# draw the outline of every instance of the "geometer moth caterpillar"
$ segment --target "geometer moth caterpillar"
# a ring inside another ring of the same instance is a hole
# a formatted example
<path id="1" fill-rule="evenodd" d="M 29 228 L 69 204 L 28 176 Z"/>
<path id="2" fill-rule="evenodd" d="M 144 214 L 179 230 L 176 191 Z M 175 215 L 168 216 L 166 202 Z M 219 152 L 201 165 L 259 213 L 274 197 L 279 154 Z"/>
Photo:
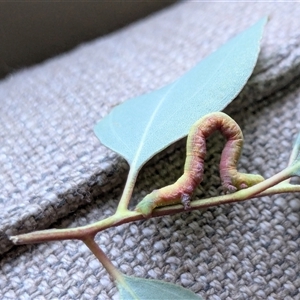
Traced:
<path id="1" fill-rule="evenodd" d="M 254 185 L 264 180 L 262 176 L 254 174 L 249 174 L 239 173 L 236 168 L 242 150 L 243 140 L 243 135 L 241 130 L 237 123 L 225 113 L 219 112 L 213 112 L 202 117 L 192 126 L 188 135 L 186 149 L 186 159 L 184 167 L 184 173 L 175 183 L 154 191 L 144 197 L 138 204 L 135 210 L 142 213 L 145 217 L 149 217 L 155 207 L 182 203 L 185 209 L 189 209 L 191 196 L 196 188 L 201 182 L 203 178 L 204 166 L 204 160 L 206 153 L 206 138 L 218 129 L 227 140 L 221 155 L 220 166 L 220 175 L 223 188 L 226 193 L 234 192 Z"/>

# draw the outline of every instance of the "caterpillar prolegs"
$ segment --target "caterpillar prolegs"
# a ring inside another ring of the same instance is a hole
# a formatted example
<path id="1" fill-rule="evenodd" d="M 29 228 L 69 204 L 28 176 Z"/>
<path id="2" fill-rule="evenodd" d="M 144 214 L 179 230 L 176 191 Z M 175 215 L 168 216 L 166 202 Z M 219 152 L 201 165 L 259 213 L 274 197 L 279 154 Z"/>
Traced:
<path id="1" fill-rule="evenodd" d="M 187 139 L 186 154 L 186 159 L 184 167 L 184 173 L 175 183 L 154 191 L 144 197 L 135 210 L 142 213 L 145 217 L 149 217 L 155 207 L 182 203 L 185 209 L 189 208 L 191 196 L 196 188 L 201 182 L 203 178 L 204 164 L 204 160 L 206 153 L 206 138 L 218 129 L 227 140 L 221 155 L 220 166 L 220 175 L 223 188 L 225 192 L 232 192 L 252 186 L 264 180 L 262 176 L 254 174 L 249 174 L 239 173 L 236 168 L 242 150 L 243 140 L 243 135 L 241 130 L 237 123 L 225 113 L 219 112 L 213 112 L 199 119 L 191 128 Z"/>

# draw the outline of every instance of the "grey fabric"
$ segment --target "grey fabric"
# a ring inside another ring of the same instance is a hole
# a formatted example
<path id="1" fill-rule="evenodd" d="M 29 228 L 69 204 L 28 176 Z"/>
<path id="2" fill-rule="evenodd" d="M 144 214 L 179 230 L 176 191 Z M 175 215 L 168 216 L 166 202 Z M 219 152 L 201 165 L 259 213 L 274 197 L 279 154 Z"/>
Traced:
<path id="1" fill-rule="evenodd" d="M 125 161 L 100 144 L 92 132 L 93 125 L 115 105 L 127 99 L 158 88 L 175 79 L 231 37 L 267 14 L 271 17 L 265 31 L 258 63 L 253 75 L 241 94 L 226 110 L 242 127 L 245 137 L 245 146 L 239 168 L 243 171 L 259 173 L 267 178 L 284 168 L 287 163 L 293 139 L 300 128 L 299 100 L 300 44 L 299 24 L 300 6 L 296 3 L 214 3 L 182 2 L 106 37 L 84 45 L 69 53 L 55 58 L 35 67 L 16 73 L 0 83 L 1 113 L 1 187 L 0 246 L 2 254 L 12 247 L 8 239 L 9 235 L 45 228 L 85 225 L 112 214 L 120 197 L 127 170 Z M 129 224 L 107 230 L 97 236 L 97 241 L 119 269 L 129 275 L 161 279 L 180 284 L 209 299 L 299 299 L 299 219 L 300 203 L 299 194 L 273 196 L 215 208 Z M 16 247 L 2 256 L 0 275 L 0 299 L 111 299 L 116 297 L 116 291 L 106 272 L 84 245 L 75 240 L 36 245 Z M 170 183 L 180 176 L 184 160 L 184 141 L 180 141 L 153 159 L 142 171 L 134 195 L 133 203 L 153 189 Z M 205 179 L 196 196 L 203 197 L 219 193 L 218 162 L 224 141 L 216 134 L 208 142 L 209 153 L 206 165 Z"/>

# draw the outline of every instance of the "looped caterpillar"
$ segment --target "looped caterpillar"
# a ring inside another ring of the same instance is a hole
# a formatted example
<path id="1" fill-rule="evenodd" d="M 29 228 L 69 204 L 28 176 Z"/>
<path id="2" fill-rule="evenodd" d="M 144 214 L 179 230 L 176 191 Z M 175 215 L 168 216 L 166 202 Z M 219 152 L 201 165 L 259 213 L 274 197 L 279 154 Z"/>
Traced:
<path id="1" fill-rule="evenodd" d="M 223 188 L 225 192 L 232 192 L 252 186 L 264 180 L 262 176 L 254 174 L 249 174 L 239 173 L 236 168 L 242 150 L 243 140 L 243 135 L 241 130 L 237 123 L 225 113 L 219 112 L 213 112 L 199 119 L 191 128 L 187 140 L 186 159 L 184 167 L 184 174 L 173 184 L 154 191 L 144 197 L 135 210 L 142 213 L 145 217 L 149 217 L 155 207 L 182 203 L 185 209 L 189 209 L 191 196 L 196 188 L 201 182 L 203 178 L 204 164 L 204 160 L 206 153 L 206 138 L 218 129 L 227 140 L 221 155 L 220 166 L 220 175 Z"/>

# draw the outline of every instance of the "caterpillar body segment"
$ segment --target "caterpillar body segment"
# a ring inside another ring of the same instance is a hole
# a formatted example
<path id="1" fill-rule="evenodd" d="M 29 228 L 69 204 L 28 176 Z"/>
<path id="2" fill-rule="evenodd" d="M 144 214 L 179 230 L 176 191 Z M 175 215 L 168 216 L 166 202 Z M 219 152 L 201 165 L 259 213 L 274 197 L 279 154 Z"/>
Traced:
<path id="1" fill-rule="evenodd" d="M 221 155 L 220 166 L 220 175 L 223 188 L 226 193 L 246 188 L 254 185 L 264 180 L 261 175 L 239 173 L 236 168 L 242 150 L 243 142 L 243 135 L 241 130 L 237 123 L 225 113 L 219 112 L 213 112 L 199 119 L 191 128 L 187 139 L 186 158 L 183 174 L 175 183 L 154 191 L 144 197 L 140 203 L 136 206 L 136 211 L 141 212 L 145 217 L 149 217 L 155 207 L 182 203 L 185 209 L 189 208 L 191 196 L 196 188 L 201 182 L 203 178 L 204 166 L 204 160 L 206 153 L 206 138 L 218 129 L 227 140 Z"/>

